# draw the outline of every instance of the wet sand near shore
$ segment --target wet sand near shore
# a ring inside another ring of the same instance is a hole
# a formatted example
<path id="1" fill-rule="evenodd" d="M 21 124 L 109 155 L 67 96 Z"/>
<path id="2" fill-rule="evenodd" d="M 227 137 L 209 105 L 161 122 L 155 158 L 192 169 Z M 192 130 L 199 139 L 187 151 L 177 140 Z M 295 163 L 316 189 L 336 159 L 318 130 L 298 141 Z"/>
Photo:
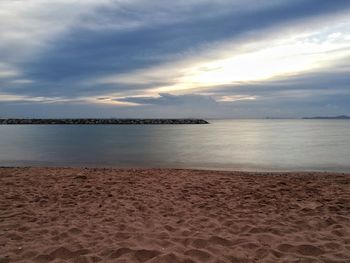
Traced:
<path id="1" fill-rule="evenodd" d="M 110 169 L 46 168 L 0 168 L 0 263 L 13 262 L 150 262 L 187 262 L 350 262 L 350 175 L 326 173 L 256 173 L 163 169 L 130 169 L 126 170 Z"/>

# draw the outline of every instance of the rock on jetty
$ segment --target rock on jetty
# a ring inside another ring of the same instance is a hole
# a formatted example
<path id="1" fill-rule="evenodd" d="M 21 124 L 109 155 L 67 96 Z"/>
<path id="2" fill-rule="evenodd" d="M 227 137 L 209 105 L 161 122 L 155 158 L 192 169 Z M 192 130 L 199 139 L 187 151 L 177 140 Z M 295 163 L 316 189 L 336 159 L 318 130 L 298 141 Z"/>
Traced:
<path id="1" fill-rule="evenodd" d="M 201 119 L 93 119 L 88 119 L 0 119 L 0 125 L 46 125 L 59 125 L 57 124 L 66 125 L 102 125 L 100 124 L 109 125 L 140 125 L 159 124 L 157 125 L 166 124 L 210 124 L 206 121 Z"/>

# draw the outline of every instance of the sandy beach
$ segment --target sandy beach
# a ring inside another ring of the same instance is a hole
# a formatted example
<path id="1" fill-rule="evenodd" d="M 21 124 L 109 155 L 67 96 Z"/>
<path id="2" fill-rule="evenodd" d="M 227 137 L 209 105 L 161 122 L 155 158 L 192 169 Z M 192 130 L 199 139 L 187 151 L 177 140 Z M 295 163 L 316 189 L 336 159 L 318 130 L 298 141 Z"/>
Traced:
<path id="1" fill-rule="evenodd" d="M 151 263 L 162 262 L 216 262 L 350 262 L 350 175 L 323 173 L 255 173 L 154 169 L 142 170 L 137 169 L 123 170 L 112 169 L 0 168 L 0 263 L 13 262 L 147 262 Z"/>

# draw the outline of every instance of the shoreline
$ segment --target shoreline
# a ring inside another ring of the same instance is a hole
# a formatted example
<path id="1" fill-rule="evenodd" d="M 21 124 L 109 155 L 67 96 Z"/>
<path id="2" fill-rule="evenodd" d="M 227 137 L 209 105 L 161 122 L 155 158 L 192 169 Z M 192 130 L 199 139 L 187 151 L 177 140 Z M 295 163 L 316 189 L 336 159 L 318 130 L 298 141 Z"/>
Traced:
<path id="1" fill-rule="evenodd" d="M 350 257 L 350 174 L 322 172 L 254 172 L 177 169 L 152 169 L 70 168 L 6 167 L 0 169 L 0 232 L 0 262 L 165 262 L 279 262 L 299 260 L 303 262 L 329 261 L 346 262 Z"/>
<path id="2" fill-rule="evenodd" d="M 291 174 L 295 173 L 302 174 L 314 173 L 319 174 L 331 174 L 346 175 L 350 175 L 350 170 L 345 168 L 345 169 L 334 168 L 322 169 L 323 168 L 314 169 L 270 168 L 257 166 L 253 168 L 241 168 L 228 166 L 223 168 L 212 166 L 214 167 L 188 166 L 149 166 L 121 165 L 103 165 L 105 164 L 88 165 L 84 164 L 80 165 L 66 164 L 68 165 L 51 165 L 46 162 L 45 163 L 39 162 L 33 165 L 31 160 L 29 164 L 17 165 L 18 164 L 4 165 L 0 165 L 0 169 L 7 169 L 5 168 L 16 169 L 16 168 L 23 169 L 37 168 L 44 169 L 86 169 L 121 170 L 174 170 L 197 171 L 222 172 L 233 173 L 274 174 L 278 173 L 283 174 Z"/>

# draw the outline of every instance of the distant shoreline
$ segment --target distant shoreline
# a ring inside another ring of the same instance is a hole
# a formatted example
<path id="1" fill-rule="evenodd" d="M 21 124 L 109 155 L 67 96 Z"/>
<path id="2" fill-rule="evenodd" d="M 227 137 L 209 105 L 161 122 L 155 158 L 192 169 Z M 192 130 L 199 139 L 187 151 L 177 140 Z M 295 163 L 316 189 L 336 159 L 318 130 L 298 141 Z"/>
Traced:
<path id="1" fill-rule="evenodd" d="M 313 120 L 311 119 L 322 120 L 350 120 L 350 116 L 342 115 L 338 116 L 332 117 L 319 116 L 315 117 L 305 117 L 302 119 Z"/>
<path id="2" fill-rule="evenodd" d="M 110 119 L 88 118 L 81 118 L 79 119 L 0 119 L 0 125 L 48 125 L 46 124 L 53 125 L 164 125 L 190 124 L 210 124 L 206 120 L 200 119 Z"/>

